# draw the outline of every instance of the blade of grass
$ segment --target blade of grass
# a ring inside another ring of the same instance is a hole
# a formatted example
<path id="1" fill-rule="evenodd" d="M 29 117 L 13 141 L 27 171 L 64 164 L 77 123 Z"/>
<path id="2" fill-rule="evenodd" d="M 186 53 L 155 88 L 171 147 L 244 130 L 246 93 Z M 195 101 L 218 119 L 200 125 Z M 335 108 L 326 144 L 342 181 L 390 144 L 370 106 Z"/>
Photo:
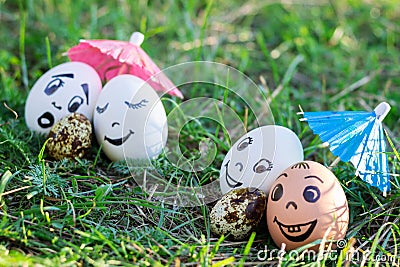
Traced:
<path id="1" fill-rule="evenodd" d="M 253 233 L 251 234 L 244 250 L 243 255 L 239 262 L 239 266 L 244 266 L 245 262 L 247 257 L 250 252 L 250 250 L 254 241 L 256 234 L 255 232 L 251 232 Z"/>
<path id="2" fill-rule="evenodd" d="M 395 154 L 396 158 L 400 161 L 400 155 L 398 151 L 397 151 L 395 146 L 388 133 L 385 129 L 384 131 L 386 136 L 390 146 L 391 146 L 392 149 L 394 154 Z"/>
<path id="3" fill-rule="evenodd" d="M 47 36 L 45 39 L 46 47 L 46 51 L 48 66 L 50 70 L 53 66 L 52 64 L 51 49 L 49 37 Z"/>
<path id="4" fill-rule="evenodd" d="M 28 77 L 27 64 L 25 54 L 25 42 L 26 22 L 26 12 L 23 7 L 22 0 L 18 1 L 19 5 L 20 15 L 20 19 L 19 40 L 19 54 L 20 58 L 21 66 L 22 81 L 25 88 L 26 89 L 28 89 L 29 84 Z"/>
<path id="5" fill-rule="evenodd" d="M 200 35 L 200 45 L 197 50 L 197 54 L 196 59 L 197 61 L 201 60 L 201 55 L 203 51 L 203 45 L 205 34 L 206 29 L 210 14 L 213 4 L 213 0 L 208 0 L 207 3 L 203 17 L 203 21 L 201 26 Z"/>
<path id="6" fill-rule="evenodd" d="M 0 186 L 0 205 L 3 206 L 3 201 L 2 197 L 6 187 L 9 181 L 12 179 L 13 175 L 8 169 L 1 177 Z"/>

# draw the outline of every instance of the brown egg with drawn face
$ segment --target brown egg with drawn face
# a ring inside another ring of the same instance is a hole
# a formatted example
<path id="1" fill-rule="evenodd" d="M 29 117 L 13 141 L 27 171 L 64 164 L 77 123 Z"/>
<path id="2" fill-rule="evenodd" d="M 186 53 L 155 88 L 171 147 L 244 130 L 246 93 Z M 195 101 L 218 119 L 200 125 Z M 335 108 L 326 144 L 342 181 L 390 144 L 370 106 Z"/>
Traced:
<path id="1" fill-rule="evenodd" d="M 347 200 L 343 190 L 335 175 L 327 168 L 319 163 L 311 161 L 305 161 L 293 165 L 285 170 L 280 174 L 272 185 L 268 198 L 266 216 L 268 228 L 271 236 L 277 246 L 281 247 L 284 242 L 286 245 L 286 249 L 291 250 L 323 238 L 326 233 L 327 240 L 339 240 L 344 238 L 348 227 L 349 214 Z M 318 249 L 317 245 L 311 249 Z"/>

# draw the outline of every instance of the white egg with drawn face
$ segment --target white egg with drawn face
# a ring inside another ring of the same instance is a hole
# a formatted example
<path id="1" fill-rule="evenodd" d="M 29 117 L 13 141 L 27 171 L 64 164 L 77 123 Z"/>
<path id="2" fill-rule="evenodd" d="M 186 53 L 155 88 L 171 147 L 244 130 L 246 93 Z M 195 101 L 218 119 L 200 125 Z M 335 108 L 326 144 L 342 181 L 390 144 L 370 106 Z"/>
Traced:
<path id="1" fill-rule="evenodd" d="M 98 143 L 102 145 L 102 148 L 107 157 L 113 161 L 118 161 L 126 159 L 150 159 L 159 155 L 164 147 L 166 143 L 168 133 L 166 112 L 159 97 L 152 87 L 143 80 L 133 75 L 125 74 L 117 76 L 109 81 L 104 87 L 97 101 L 94 113 L 94 127 Z"/>
<path id="2" fill-rule="evenodd" d="M 295 163 L 303 160 L 303 150 L 301 142 L 295 133 L 287 128 L 280 126 L 272 125 L 268 125 L 254 129 L 243 136 L 232 146 L 225 157 L 220 170 L 220 187 L 223 194 L 224 194 L 235 188 L 239 188 L 254 187 L 262 190 L 268 194 L 270 187 L 280 173 L 285 169 Z"/>
<path id="3" fill-rule="evenodd" d="M 36 132 L 47 134 L 55 123 L 65 116 L 71 113 L 81 113 L 91 121 L 93 114 L 94 106 L 102 88 L 101 80 L 96 71 L 90 66 L 84 63 L 78 62 L 68 62 L 59 65 L 49 70 L 38 79 L 32 88 L 28 96 L 25 106 L 25 120 L 29 129 Z"/>

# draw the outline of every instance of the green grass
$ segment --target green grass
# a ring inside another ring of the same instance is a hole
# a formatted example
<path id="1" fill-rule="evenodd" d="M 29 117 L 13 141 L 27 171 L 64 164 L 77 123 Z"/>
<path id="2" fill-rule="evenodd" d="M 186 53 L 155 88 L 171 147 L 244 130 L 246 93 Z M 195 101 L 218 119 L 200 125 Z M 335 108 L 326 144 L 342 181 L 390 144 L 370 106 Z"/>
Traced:
<path id="1" fill-rule="evenodd" d="M 392 258 L 399 264 L 400 221 L 400 160 L 395 152 L 400 146 L 400 25 L 400 10 L 397 1 L 305 1 L 301 4 L 278 4 L 271 1 L 180 1 L 85 1 L 10 1 L 0 0 L 0 218 L 0 266 L 155 266 L 172 265 L 203 266 L 248 265 L 315 266 L 314 258 L 295 258 L 292 254 L 276 255 L 262 262 L 257 257 L 259 250 L 276 249 L 263 224 L 248 241 L 236 242 L 214 236 L 209 231 L 208 213 L 212 205 L 182 208 L 159 202 L 154 196 L 140 189 L 123 163 L 111 163 L 95 143 L 88 158 L 77 161 L 51 161 L 41 152 L 46 138 L 30 133 L 24 122 L 24 105 L 29 89 L 48 68 L 68 60 L 62 54 L 82 38 L 91 39 L 97 38 L 127 40 L 133 31 L 140 30 L 147 36 L 142 48 L 163 68 L 188 61 L 205 60 L 227 64 L 243 72 L 265 91 L 276 123 L 290 128 L 299 135 L 305 149 L 305 159 L 318 161 L 328 166 L 334 159 L 328 148 L 321 147 L 321 142 L 298 117 L 299 106 L 306 111 L 331 110 L 365 110 L 374 108 L 380 101 L 388 101 L 393 108 L 384 122 L 391 143 L 389 154 L 392 177 L 392 191 L 385 199 L 376 188 L 371 188 L 355 176 L 352 165 L 341 162 L 333 169 L 344 189 L 349 203 L 351 220 L 346 238 L 349 242 L 341 256 L 320 258 L 321 266 L 346 266 L 375 265 L 376 256 Z M 218 125 L 206 120 L 199 120 L 185 125 L 180 146 L 186 155 L 198 156 L 197 144 L 208 137 L 215 141 L 218 149 L 213 164 L 205 170 L 192 173 L 179 171 L 162 156 L 153 164 L 168 180 L 203 184 L 217 178 L 220 166 L 229 145 L 226 135 Z M 244 120 L 246 112 L 241 102 L 219 88 L 200 88 L 183 87 L 182 91 L 187 99 L 206 95 L 228 103 Z M 345 262 L 344 253 L 353 250 L 359 253 L 374 252 L 362 262 Z M 181 101 L 167 96 L 163 101 L 169 113 Z M 387 261 L 381 264 L 393 266 Z"/>

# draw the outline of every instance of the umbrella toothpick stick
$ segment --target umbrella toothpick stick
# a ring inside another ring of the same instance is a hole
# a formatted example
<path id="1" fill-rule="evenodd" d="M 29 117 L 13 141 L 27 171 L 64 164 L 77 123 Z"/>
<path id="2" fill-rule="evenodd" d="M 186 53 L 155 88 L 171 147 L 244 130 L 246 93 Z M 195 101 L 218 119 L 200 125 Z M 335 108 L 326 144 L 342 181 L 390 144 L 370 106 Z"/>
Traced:
<path id="1" fill-rule="evenodd" d="M 329 165 L 328 169 L 329 167 L 330 170 L 334 167 L 341 161 L 340 157 L 338 157 Z"/>

